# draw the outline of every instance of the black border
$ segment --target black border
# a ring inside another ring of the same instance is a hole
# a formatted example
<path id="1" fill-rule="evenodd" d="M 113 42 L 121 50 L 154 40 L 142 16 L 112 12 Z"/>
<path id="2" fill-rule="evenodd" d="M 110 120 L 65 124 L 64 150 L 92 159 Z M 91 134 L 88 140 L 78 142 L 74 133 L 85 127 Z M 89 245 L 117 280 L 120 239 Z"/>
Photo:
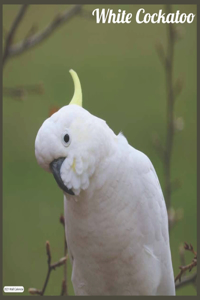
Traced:
<path id="1" fill-rule="evenodd" d="M 139 5 L 147 4 L 151 5 L 156 4 L 167 4 L 169 3 L 173 5 L 179 5 L 186 4 L 190 5 L 193 4 L 197 5 L 197 15 L 198 17 L 200 10 L 200 6 L 198 6 L 197 0 L 183 1 L 185 0 L 179 1 L 170 1 L 172 0 L 164 1 L 153 1 L 149 2 L 148 0 L 139 1 L 127 0 L 110 0 L 108 1 L 104 0 L 88 1 L 84 1 L 76 0 L 76 2 L 70 1 L 60 0 L 56 1 L 51 0 L 47 1 L 33 0 L 35 1 L 27 0 L 21 0 L 20 2 L 13 0 L 9 0 L 7 1 L 3 0 L 0 7 L 1 13 L 1 29 L 0 36 L 2 42 L 2 18 L 3 20 L 2 11 L 2 5 L 4 4 L 8 5 L 9 4 L 24 4 L 26 3 L 34 5 L 35 4 L 57 4 L 55 5 L 64 4 L 90 4 L 103 5 L 101 4 L 109 5 L 116 4 L 114 5 L 127 4 L 141 4 Z M 1 134 L 0 139 L 0 164 L 1 168 L 0 173 L 0 195 L 1 199 L 0 204 L 0 208 L 3 215 L 2 198 L 2 180 L 3 182 L 2 165 L 3 160 L 2 157 L 2 135 L 3 131 L 2 127 L 2 112 L 3 108 L 2 97 L 2 91 L 3 69 L 1 68 L 2 72 L 1 73 L 1 90 L 0 113 Z M 198 203 L 198 197 L 199 193 L 200 185 L 198 187 L 199 171 L 199 160 L 197 154 L 197 225 L 199 228 L 198 212 L 199 208 Z M 198 72 L 199 66 L 198 53 L 199 45 L 198 47 L 199 42 L 197 37 L 197 100 L 198 98 L 200 88 L 200 84 L 198 85 L 199 80 Z M 2 255 L 3 255 L 2 248 L 2 231 L 3 225 L 1 217 L 1 224 L 0 222 L 1 230 L 0 265 L 1 267 L 3 262 Z M 197 102 L 197 151 L 199 147 L 198 133 L 199 123 L 198 117 L 199 107 L 198 101 Z M 3 295 L 3 280 L 2 282 L 3 276 L 3 267 L 0 276 L 0 283 L 2 294 Z M 199 23 L 197 18 L 197 36 L 198 38 L 198 31 Z M 197 288 L 197 295 L 199 295 L 200 287 L 199 285 Z M 126 296 L 117 296 L 118 299 L 124 298 Z M 168 297 L 170 296 L 155 296 L 159 298 Z M 98 296 L 98 297 L 103 297 L 103 299 L 111 296 Z M 56 298 L 58 296 L 45 296 L 47 297 Z M 197 238 L 198 249 L 200 247 L 199 242 Z M 140 296 L 140 299 L 142 299 L 147 296 Z M 8 295 L 4 295 L 9 298 L 13 296 Z M 90 296 L 90 300 L 92 297 L 96 298 L 97 296 Z M 186 299 L 192 296 L 184 296 Z M 19 295 L 25 298 L 30 296 L 26 296 Z M 1 58 L 2 56 L 2 45 L 1 47 Z M 79 297 L 77 296 L 67 296 L 70 297 Z M 128 296 L 131 297 L 139 297 L 137 296 Z M 178 297 L 183 297 L 181 296 L 175 296 Z M 192 297 L 197 297 L 196 295 Z"/>

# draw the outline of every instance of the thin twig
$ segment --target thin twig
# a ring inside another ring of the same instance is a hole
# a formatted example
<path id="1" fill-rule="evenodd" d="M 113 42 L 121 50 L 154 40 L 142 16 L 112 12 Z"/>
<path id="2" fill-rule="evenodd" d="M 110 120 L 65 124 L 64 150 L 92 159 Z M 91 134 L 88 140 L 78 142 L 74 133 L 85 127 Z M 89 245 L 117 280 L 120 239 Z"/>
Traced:
<path id="1" fill-rule="evenodd" d="M 195 255 L 193 256 L 197 256 L 197 252 L 193 250 L 195 249 L 193 247 L 190 243 L 190 245 L 185 242 L 184 249 L 190 251 Z"/>
<path id="2" fill-rule="evenodd" d="M 62 287 L 61 296 L 68 295 L 67 280 L 67 260 L 64 265 L 64 277 L 62 283 Z M 63 225 L 64 229 L 64 256 L 67 256 L 67 243 L 65 235 L 65 222 L 64 217 L 62 214 L 60 217 L 60 223 Z"/>
<path id="3" fill-rule="evenodd" d="M 21 6 L 19 11 L 14 21 L 11 26 L 10 30 L 6 36 L 5 42 L 5 46 L 3 56 L 2 62 L 3 66 L 8 58 L 11 54 L 10 53 L 11 47 L 12 49 L 12 44 L 14 36 L 19 25 L 29 5 L 25 4 Z"/>
<path id="4" fill-rule="evenodd" d="M 190 243 L 190 245 L 185 242 L 184 249 L 193 253 L 194 255 L 194 257 L 191 263 L 187 265 L 183 266 L 180 266 L 179 269 L 181 270 L 177 276 L 175 278 L 175 283 L 178 279 L 180 283 L 181 281 L 182 276 L 188 269 L 189 271 L 189 272 L 195 267 L 197 266 L 197 252 L 195 251 L 194 250 L 192 245 Z"/>
<path id="5" fill-rule="evenodd" d="M 185 256 L 184 246 L 181 244 L 179 248 L 179 252 L 181 265 L 186 265 Z"/>
<path id="6" fill-rule="evenodd" d="M 62 283 L 61 296 L 63 296 L 67 295 L 66 292 L 67 288 L 65 279 L 63 279 Z"/>
<path id="7" fill-rule="evenodd" d="M 194 284 L 194 286 L 197 278 L 197 272 L 193 274 L 192 275 L 183 277 L 182 281 L 181 282 L 177 282 L 175 286 L 176 288 L 176 290 L 180 288 L 190 284 Z"/>
<path id="8" fill-rule="evenodd" d="M 168 45 L 166 61 L 166 87 L 168 95 L 167 96 L 167 128 L 166 145 L 165 158 L 163 162 L 164 162 L 164 166 L 165 178 L 164 176 L 165 184 L 165 198 L 167 206 L 169 209 L 171 206 L 171 159 L 173 143 L 174 135 L 174 101 L 173 78 L 173 70 L 174 48 L 174 33 L 173 24 L 169 22 L 168 29 Z M 171 7 L 170 5 L 166 5 L 167 14 L 171 13 Z"/>
<path id="9" fill-rule="evenodd" d="M 41 296 L 43 296 L 45 292 L 49 279 L 51 271 L 56 269 L 56 268 L 65 264 L 66 260 L 67 260 L 67 256 L 66 256 L 62 258 L 57 262 L 53 264 L 51 264 L 51 256 L 50 245 L 48 241 L 46 243 L 46 247 L 47 259 L 48 269 L 44 284 L 42 290 L 39 290 L 34 288 L 30 288 L 29 291 L 30 294 L 37 294 Z"/>
<path id="10" fill-rule="evenodd" d="M 176 124 L 174 114 L 174 106 L 176 97 L 180 94 L 183 86 L 183 80 L 179 77 L 174 86 L 173 79 L 174 51 L 174 48 L 177 37 L 174 25 L 175 24 L 169 23 L 167 27 L 167 48 L 165 52 L 163 46 L 158 40 L 155 46 L 159 57 L 165 70 L 166 80 L 167 102 L 167 114 L 166 135 L 166 139 L 164 147 L 158 137 L 159 136 L 154 137 L 154 146 L 158 153 L 161 158 L 163 166 L 164 174 L 164 192 L 167 209 L 170 210 L 171 208 L 171 195 L 176 189 L 180 187 L 180 181 L 177 179 L 174 181 L 171 180 L 171 162 L 173 146 L 174 136 Z M 171 5 L 166 5 L 167 15 L 172 12 Z M 169 229 L 172 227 L 169 221 Z"/>
<path id="11" fill-rule="evenodd" d="M 166 136 L 166 140 L 165 147 L 161 146 L 161 143 L 159 139 L 154 140 L 154 145 L 157 151 L 161 158 L 163 164 L 164 176 L 164 190 L 166 205 L 168 209 L 171 207 L 171 194 L 172 190 L 171 181 L 171 159 L 173 143 L 174 135 L 174 100 L 173 75 L 173 71 L 174 49 L 175 40 L 174 33 L 174 28 L 172 22 L 167 26 L 168 32 L 167 44 L 167 48 L 166 55 L 163 46 L 160 41 L 157 41 L 155 46 L 159 57 L 163 66 L 164 66 L 166 78 L 167 102 L 167 117 Z M 167 14 L 171 12 L 171 5 L 166 5 Z"/>
<path id="12" fill-rule="evenodd" d="M 39 94 L 43 94 L 44 92 L 44 88 L 43 83 L 37 83 L 39 84 L 29 85 L 25 85 L 13 87 L 3 87 L 3 95 L 9 97 L 19 100 L 23 100 L 24 99 L 26 95 L 30 95 L 30 94 L 34 95 L 34 94 L 38 95 Z"/>
<path id="13" fill-rule="evenodd" d="M 9 53 L 7 54 L 7 58 L 9 58 L 20 54 L 35 46 L 43 41 L 51 35 L 54 30 L 64 23 L 70 20 L 76 15 L 80 13 L 82 6 L 80 5 L 75 5 L 67 11 L 61 14 L 57 15 L 54 19 L 46 28 L 39 32 L 28 37 L 20 42 L 16 44 L 12 45 L 9 46 Z"/>
<path id="14" fill-rule="evenodd" d="M 195 267 L 197 266 L 197 259 L 193 259 L 191 263 L 185 266 L 182 266 L 178 268 L 181 270 L 177 276 L 175 278 L 175 283 L 178 279 L 180 283 L 182 276 L 185 272 L 189 270 L 189 272 Z"/>

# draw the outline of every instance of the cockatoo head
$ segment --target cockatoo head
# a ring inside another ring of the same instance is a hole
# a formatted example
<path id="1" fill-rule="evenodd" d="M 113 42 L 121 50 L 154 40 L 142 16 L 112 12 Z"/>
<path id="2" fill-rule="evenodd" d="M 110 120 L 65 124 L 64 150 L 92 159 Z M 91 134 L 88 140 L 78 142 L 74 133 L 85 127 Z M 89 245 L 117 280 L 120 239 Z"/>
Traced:
<path id="1" fill-rule="evenodd" d="M 117 138 L 113 131 L 108 126 L 105 121 L 92 115 L 82 107 L 82 94 L 80 82 L 76 73 L 72 69 L 70 72 L 74 81 L 75 90 L 73 98 L 69 105 L 63 107 L 49 118 L 45 120 L 38 132 L 35 142 L 35 153 L 38 164 L 47 171 L 52 173 L 60 188 L 66 193 L 73 195 L 79 195 L 81 190 L 85 190 L 89 187 L 91 178 L 98 169 L 98 166 L 102 165 L 108 157 L 112 154 L 113 148 Z"/>

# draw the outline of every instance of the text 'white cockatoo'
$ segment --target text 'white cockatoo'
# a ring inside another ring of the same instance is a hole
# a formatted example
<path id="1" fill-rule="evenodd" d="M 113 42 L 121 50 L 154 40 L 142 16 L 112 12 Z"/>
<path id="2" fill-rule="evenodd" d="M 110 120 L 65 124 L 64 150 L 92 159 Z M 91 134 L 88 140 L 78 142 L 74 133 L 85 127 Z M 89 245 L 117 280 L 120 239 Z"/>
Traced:
<path id="1" fill-rule="evenodd" d="M 53 174 L 58 185 L 64 192 L 64 202 L 65 229 L 70 259 L 72 263 L 72 281 L 74 289 L 76 295 L 175 295 L 175 287 L 169 239 L 167 210 L 159 181 L 152 163 L 146 155 L 132 147 L 122 133 L 116 135 L 103 120 L 91 114 L 82 107 L 82 94 L 80 82 L 76 72 L 70 70 L 75 86 L 74 96 L 70 104 L 63 107 L 44 122 L 38 132 L 35 143 L 35 154 L 40 167 Z"/>

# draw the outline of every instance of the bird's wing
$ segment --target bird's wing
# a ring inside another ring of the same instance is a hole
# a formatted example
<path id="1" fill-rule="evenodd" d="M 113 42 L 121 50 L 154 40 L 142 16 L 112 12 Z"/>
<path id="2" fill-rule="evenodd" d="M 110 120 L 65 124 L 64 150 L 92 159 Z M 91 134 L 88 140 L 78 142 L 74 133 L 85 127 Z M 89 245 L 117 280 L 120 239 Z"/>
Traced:
<path id="1" fill-rule="evenodd" d="M 140 263 L 140 267 L 138 270 L 138 276 L 141 276 L 147 284 L 147 290 L 151 287 L 153 292 L 157 294 L 175 295 L 174 281 L 169 240 L 168 225 L 168 217 L 165 202 L 159 181 L 155 170 L 149 158 L 143 153 L 131 147 L 130 146 L 128 162 L 130 166 L 129 181 L 132 188 L 130 189 L 135 208 L 134 213 L 134 222 L 137 227 L 137 236 L 140 242 L 140 252 L 137 258 Z"/>

